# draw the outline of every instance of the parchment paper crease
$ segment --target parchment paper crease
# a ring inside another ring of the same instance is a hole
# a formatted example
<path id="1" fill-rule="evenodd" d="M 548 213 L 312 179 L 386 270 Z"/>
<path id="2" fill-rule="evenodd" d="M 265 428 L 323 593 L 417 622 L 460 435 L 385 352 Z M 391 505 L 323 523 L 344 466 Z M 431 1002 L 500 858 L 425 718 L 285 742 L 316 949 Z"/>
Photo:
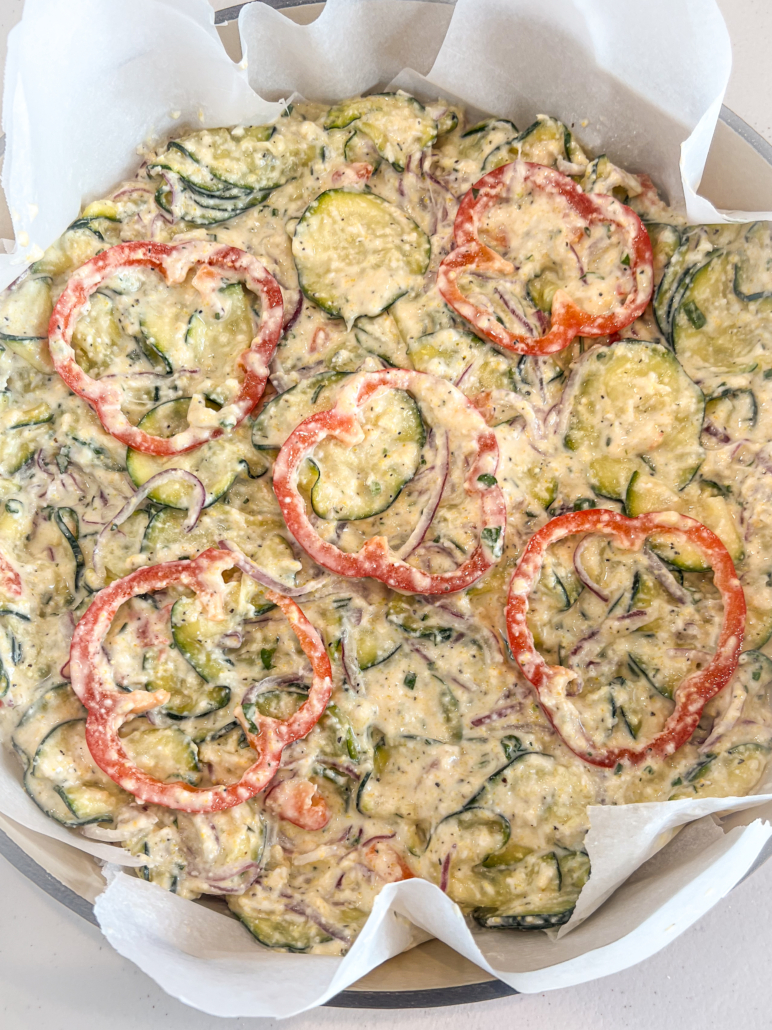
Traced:
<path id="1" fill-rule="evenodd" d="M 714 0 L 458 0 L 455 8 L 409 0 L 331 0 L 319 20 L 301 28 L 260 3 L 246 8 L 239 19 L 245 60 L 236 67 L 223 51 L 205 0 L 27 0 L 23 21 L 10 33 L 3 117 L 8 142 L 3 179 L 18 243 L 12 253 L 0 257 L 0 288 L 11 281 L 76 218 L 81 204 L 101 194 L 137 166 L 137 145 L 191 127 L 263 122 L 279 115 L 281 98 L 297 91 L 312 99 L 331 100 L 396 82 L 423 95 L 452 94 L 481 111 L 510 117 L 523 127 L 541 111 L 564 119 L 590 151 L 603 152 L 632 170 L 649 172 L 692 220 L 716 222 L 722 217 L 696 193 L 729 73 L 731 49 Z M 702 915 L 747 872 L 772 833 L 771 825 L 754 816 L 772 814 L 772 777 L 750 798 L 593 808 L 587 844 L 593 870 L 570 924 L 553 935 L 471 931 L 456 906 L 436 887 L 419 879 L 385 887 L 364 930 L 345 959 L 273 953 L 257 946 L 237 921 L 207 906 L 186 901 L 110 866 L 109 886 L 96 903 L 97 916 L 108 940 L 172 994 L 212 1015 L 289 1016 L 326 1000 L 388 958 L 434 935 L 520 991 L 542 991 L 585 981 L 627 967 L 657 951 Z M 44 817 L 21 790 L 19 770 L 8 753 L 0 761 L 0 812 L 42 834 L 72 843 L 72 867 L 98 859 L 134 864 L 117 849 L 75 836 Z M 750 219 L 772 217 L 757 211 L 735 216 Z M 723 829 L 714 815 L 731 811 Z"/>

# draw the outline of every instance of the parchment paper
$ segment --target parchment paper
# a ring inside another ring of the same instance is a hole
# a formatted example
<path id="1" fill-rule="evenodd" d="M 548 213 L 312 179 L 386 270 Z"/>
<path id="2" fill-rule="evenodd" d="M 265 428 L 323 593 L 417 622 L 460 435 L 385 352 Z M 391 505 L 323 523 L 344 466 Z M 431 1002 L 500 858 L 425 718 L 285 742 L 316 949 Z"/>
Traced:
<path id="1" fill-rule="evenodd" d="M 24 19 L 10 35 L 3 118 L 9 141 L 3 177 L 19 248 L 0 260 L 0 287 L 10 281 L 77 216 L 81 203 L 98 196 L 137 165 L 135 148 L 146 140 L 194 127 L 267 121 L 281 112 L 280 98 L 296 90 L 313 99 L 330 100 L 398 81 L 427 94 L 443 92 L 526 125 L 537 112 L 553 113 L 571 125 L 588 148 L 652 176 L 694 220 L 720 221 L 712 206 L 695 194 L 728 75 L 730 42 L 713 0 L 459 0 L 455 8 L 406 0 L 331 0 L 317 22 L 302 28 L 258 3 L 246 9 L 239 18 L 245 59 L 237 68 L 223 52 L 205 0 L 27 0 Z M 754 817 L 753 808 L 772 812 L 772 778 L 755 797 L 593 808 L 587 844 L 593 870 L 570 924 L 552 935 L 471 931 L 457 907 L 436 887 L 420 879 L 386 886 L 364 930 L 345 959 L 275 954 L 255 945 L 237 921 L 203 904 L 193 904 L 111 867 L 109 885 L 96 904 L 99 921 L 111 944 L 181 1000 L 216 1015 L 286 1016 L 321 1003 L 388 958 L 434 935 L 520 991 L 540 991 L 581 982 L 627 967 L 658 950 L 703 914 L 745 874 L 772 833 L 770 825 Z M 99 858 L 133 864 L 114 848 L 86 840 L 48 821 L 23 794 L 11 755 L 0 760 L 0 812 L 37 831 L 73 843 L 73 865 Z M 732 811 L 724 829 L 714 817 Z M 743 218 L 770 217 L 759 211 Z"/>

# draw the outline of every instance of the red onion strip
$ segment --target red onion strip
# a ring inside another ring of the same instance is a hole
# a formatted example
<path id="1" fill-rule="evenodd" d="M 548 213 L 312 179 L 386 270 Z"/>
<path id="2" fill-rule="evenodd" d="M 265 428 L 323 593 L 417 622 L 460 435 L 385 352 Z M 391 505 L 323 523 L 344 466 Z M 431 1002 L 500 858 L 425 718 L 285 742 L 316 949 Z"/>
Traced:
<path id="1" fill-rule="evenodd" d="M 193 488 L 194 496 L 188 508 L 188 513 L 182 528 L 188 533 L 195 527 L 206 500 L 206 491 L 200 479 L 189 471 L 177 468 L 170 468 L 162 471 L 149 478 L 115 516 L 106 523 L 100 532 L 95 545 L 92 560 L 93 567 L 100 577 L 105 571 L 101 559 L 100 548 L 106 535 L 130 517 L 153 489 L 169 481 L 185 481 Z"/>
<path id="2" fill-rule="evenodd" d="M 680 604 L 685 604 L 691 602 L 691 595 L 677 581 L 667 567 L 656 554 L 647 547 L 644 547 L 644 554 L 649 564 L 650 570 L 657 582 Z"/>
<path id="3" fill-rule="evenodd" d="M 408 557 L 419 547 L 426 535 L 438 508 L 445 488 L 449 471 L 449 454 L 448 431 L 436 433 L 437 442 L 435 463 L 436 469 L 436 479 L 434 489 L 422 512 L 418 522 L 406 541 L 396 553 L 397 557 L 404 560 Z"/>
<path id="4" fill-rule="evenodd" d="M 605 603 L 609 602 L 610 596 L 605 592 L 591 579 L 584 566 L 582 556 L 582 552 L 591 538 L 588 534 L 579 544 L 574 551 L 573 562 L 575 570 L 579 579 L 585 587 L 591 591 L 596 596 Z"/>
<path id="5" fill-rule="evenodd" d="M 217 545 L 222 549 L 229 551 L 236 555 L 236 566 L 244 573 L 263 586 L 291 598 L 302 597 L 316 589 L 323 584 L 324 579 L 316 579 L 300 587 L 291 587 L 262 570 L 256 563 L 249 558 L 233 543 L 227 540 L 220 540 Z"/>

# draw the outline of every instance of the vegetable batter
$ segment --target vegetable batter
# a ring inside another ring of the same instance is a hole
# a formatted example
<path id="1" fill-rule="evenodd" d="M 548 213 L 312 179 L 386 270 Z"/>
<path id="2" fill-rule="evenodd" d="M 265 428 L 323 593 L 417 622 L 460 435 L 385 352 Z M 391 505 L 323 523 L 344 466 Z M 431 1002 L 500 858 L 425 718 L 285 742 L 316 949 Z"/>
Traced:
<path id="1" fill-rule="evenodd" d="M 65 233 L 0 299 L 0 730 L 23 764 L 25 789 L 46 814 L 90 838 L 118 843 L 147 860 L 138 875 L 185 898 L 219 895 L 265 947 L 341 955 L 351 946 L 383 884 L 415 875 L 432 880 L 484 927 L 538 929 L 565 923 L 589 874 L 587 806 L 749 793 L 761 779 L 772 747 L 772 663 L 763 650 L 772 632 L 772 329 L 772 245 L 768 226 L 689 226 L 659 198 L 651 180 L 585 154 L 567 126 L 544 116 L 522 131 L 502 118 L 468 126 L 462 109 L 389 93 L 334 105 L 297 104 L 273 125 L 196 131 L 146 154 L 136 177 L 87 207 Z M 626 515 L 627 537 L 594 508 Z"/>

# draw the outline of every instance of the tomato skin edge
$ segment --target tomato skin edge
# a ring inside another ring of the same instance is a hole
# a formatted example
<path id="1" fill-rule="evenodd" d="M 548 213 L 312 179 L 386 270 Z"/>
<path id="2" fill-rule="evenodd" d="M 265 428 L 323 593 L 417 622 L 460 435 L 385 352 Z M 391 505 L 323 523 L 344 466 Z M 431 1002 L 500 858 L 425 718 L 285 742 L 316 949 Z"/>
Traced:
<path id="1" fill-rule="evenodd" d="M 190 561 L 175 561 L 142 568 L 111 584 L 98 593 L 76 627 L 70 651 L 71 687 L 87 709 L 86 741 L 94 761 L 105 774 L 140 801 L 191 813 L 217 812 L 243 803 L 263 790 L 277 773 L 284 747 L 307 734 L 323 714 L 332 692 L 332 669 L 321 636 L 292 599 L 266 589 L 266 596 L 283 611 L 313 669 L 313 681 L 306 701 L 289 720 L 281 721 L 256 713 L 257 733 L 251 728 L 240 708 L 235 714 L 258 757 L 237 783 L 200 789 L 182 782 L 162 783 L 137 768 L 126 753 L 117 731 L 126 720 L 163 704 L 170 698 L 165 690 L 121 692 L 115 684 L 101 645 L 120 606 L 136 595 L 158 591 L 178 582 L 197 592 L 204 608 L 216 618 L 222 611 L 222 572 L 235 567 L 238 558 L 230 552 L 212 548 Z"/>
<path id="2" fill-rule="evenodd" d="M 480 542 L 471 556 L 453 572 L 432 575 L 410 565 L 390 552 L 386 538 L 382 536 L 369 538 L 357 553 L 344 552 L 319 536 L 308 517 L 297 483 L 300 466 L 316 445 L 328 436 L 353 444 L 362 436 L 356 413 L 370 399 L 388 389 L 409 390 L 431 385 L 436 378 L 425 373 L 399 369 L 389 369 L 378 372 L 355 374 L 341 392 L 334 408 L 311 415 L 299 424 L 283 445 L 274 465 L 273 488 L 286 524 L 296 541 L 321 566 L 338 575 L 357 578 L 368 577 L 377 579 L 394 589 L 407 594 L 441 594 L 459 591 L 477 581 L 499 558 L 484 542 L 486 528 L 503 544 L 507 519 L 504 495 L 495 478 L 499 454 L 495 436 L 468 399 L 444 380 L 440 380 L 443 390 L 472 413 L 479 424 L 477 435 L 477 455 L 465 480 L 466 492 L 480 496 L 483 521 Z"/>
<path id="3" fill-rule="evenodd" d="M 746 602 L 732 559 L 720 539 L 708 528 L 694 519 L 672 512 L 650 513 L 631 518 L 606 509 L 590 509 L 555 517 L 530 538 L 510 581 L 506 610 L 507 633 L 512 654 L 522 673 L 534 688 L 545 714 L 568 747 L 580 758 L 592 765 L 611 769 L 621 763 L 637 764 L 651 757 L 666 758 L 687 742 L 698 725 L 704 706 L 729 682 L 738 664 L 745 630 Z M 572 700 L 565 695 L 565 684 L 576 675 L 562 666 L 548 666 L 537 650 L 527 623 L 528 596 L 540 573 L 547 548 L 553 543 L 568 536 L 582 533 L 607 535 L 621 547 L 639 551 L 650 534 L 664 531 L 680 536 L 698 548 L 712 567 L 715 585 L 721 594 L 724 612 L 715 655 L 706 667 L 687 676 L 674 691 L 675 707 L 661 731 L 650 740 L 635 747 L 609 748 L 597 747 L 586 736 L 583 743 L 570 742 L 563 731 L 571 715 L 578 715 Z"/>
<path id="4" fill-rule="evenodd" d="M 169 438 L 154 436 L 132 425 L 122 411 L 120 387 L 91 378 L 77 363 L 71 343 L 76 322 L 85 304 L 102 283 L 122 268 L 149 267 L 161 272 L 169 283 L 181 282 L 193 265 L 225 271 L 260 297 L 262 308 L 258 332 L 239 360 L 246 374 L 239 393 L 230 405 L 235 419 L 232 429 L 246 418 L 262 399 L 268 377 L 268 367 L 282 333 L 284 308 L 281 290 L 277 282 L 256 258 L 238 248 L 202 241 L 170 245 L 145 241 L 118 244 L 96 255 L 73 273 L 54 307 L 48 327 L 50 352 L 55 369 L 70 389 L 88 403 L 95 411 L 107 433 L 134 450 L 161 457 L 184 453 L 223 435 L 226 429 L 219 427 L 192 427 Z"/>
<path id="5" fill-rule="evenodd" d="M 515 161 L 497 168 L 483 176 L 463 197 L 454 222 L 455 249 L 441 262 L 437 279 L 438 289 L 446 303 L 465 319 L 481 337 L 504 349 L 522 354 L 547 355 L 563 350 L 578 336 L 607 336 L 624 329 L 643 313 L 653 294 L 653 257 L 650 239 L 641 220 L 632 210 L 614 198 L 601 194 L 587 194 L 568 177 L 550 167 L 522 161 Z M 479 240 L 479 225 L 484 214 L 506 194 L 512 179 L 518 177 L 530 186 L 561 196 L 588 225 L 598 222 L 611 222 L 623 231 L 627 239 L 631 273 L 634 277 L 633 289 L 619 309 L 606 315 L 592 316 L 577 306 L 559 289 L 554 298 L 549 331 L 541 338 L 513 333 L 504 327 L 491 313 L 467 300 L 458 287 L 456 280 L 459 273 L 467 269 L 505 277 L 512 274 L 513 265 Z"/>

